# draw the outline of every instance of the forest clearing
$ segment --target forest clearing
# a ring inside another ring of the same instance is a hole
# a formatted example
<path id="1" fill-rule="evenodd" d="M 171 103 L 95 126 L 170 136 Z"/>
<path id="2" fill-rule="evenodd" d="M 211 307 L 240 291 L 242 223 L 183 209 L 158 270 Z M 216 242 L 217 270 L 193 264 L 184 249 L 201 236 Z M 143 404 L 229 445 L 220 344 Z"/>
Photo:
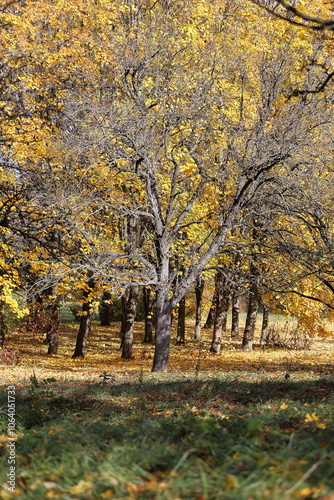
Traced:
<path id="1" fill-rule="evenodd" d="M 136 321 L 134 332 L 134 345 L 131 359 L 122 359 L 120 355 L 120 322 L 113 323 L 108 327 L 101 327 L 96 320 L 92 328 L 85 358 L 72 359 L 78 327 L 78 323 L 63 323 L 61 329 L 59 350 L 57 355 L 47 356 L 43 335 L 22 333 L 15 331 L 8 340 L 7 348 L 0 354 L 2 364 L 2 382 L 10 384 L 14 379 L 18 382 L 26 383 L 34 372 L 38 378 L 54 377 L 59 378 L 100 382 L 99 376 L 106 372 L 117 378 L 127 376 L 138 378 L 149 375 L 154 352 L 154 343 L 143 343 L 143 323 Z M 280 331 L 282 340 L 286 342 L 287 349 L 272 348 L 260 342 L 261 317 L 257 320 L 254 350 L 246 353 L 242 350 L 241 339 L 230 339 L 226 334 L 222 341 L 222 353 L 217 356 L 210 351 L 212 330 L 202 329 L 201 341 L 194 341 L 194 322 L 191 318 L 187 320 L 185 345 L 175 346 L 176 324 L 173 328 L 174 340 L 171 344 L 169 370 L 174 373 L 185 374 L 186 379 L 202 372 L 225 372 L 237 370 L 249 372 L 259 372 L 278 373 L 278 378 L 294 372 L 294 376 L 300 377 L 305 372 L 313 372 L 318 375 L 330 375 L 333 369 L 334 340 L 317 338 L 308 340 L 306 350 L 301 337 L 296 349 L 291 349 L 291 342 L 298 340 L 298 336 L 292 336 L 292 340 L 283 334 L 286 323 L 294 325 L 288 332 L 295 332 L 295 322 L 276 314 L 270 314 L 270 324 Z M 245 314 L 241 314 L 241 321 L 245 322 Z M 230 316 L 226 327 L 230 327 Z"/>

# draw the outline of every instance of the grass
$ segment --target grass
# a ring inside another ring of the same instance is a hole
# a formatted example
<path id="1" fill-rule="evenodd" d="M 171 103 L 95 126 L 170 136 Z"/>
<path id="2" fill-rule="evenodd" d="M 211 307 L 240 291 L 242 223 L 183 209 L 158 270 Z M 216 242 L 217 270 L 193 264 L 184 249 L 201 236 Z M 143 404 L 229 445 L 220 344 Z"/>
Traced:
<path id="1" fill-rule="evenodd" d="M 17 498 L 97 499 L 101 498 L 148 499 L 250 499 L 315 498 L 334 489 L 333 380 L 311 377 L 303 381 L 291 381 L 245 376 L 236 371 L 219 377 L 209 373 L 188 381 L 176 374 L 151 375 L 145 380 L 112 381 L 102 385 L 97 383 L 79 384 L 72 381 L 65 385 L 54 382 L 19 388 L 16 398 L 19 436 L 16 443 L 17 463 Z M 1 458 L 2 484 L 5 480 L 7 455 L 3 445 Z M 2 432 L 6 433 L 6 418 L 2 417 Z M 1 403 L 5 407 L 6 401 L 3 395 Z"/>
<path id="2" fill-rule="evenodd" d="M 5 488 L 8 470 L 7 425 L 7 384 L 16 384 L 16 498 L 32 500 L 45 498 L 72 499 L 95 499 L 200 500 L 223 499 L 248 500 L 317 499 L 334 492 L 334 444 L 333 413 L 334 405 L 332 367 L 333 348 L 331 343 L 314 342 L 313 350 L 295 352 L 257 349 L 252 353 L 244 353 L 225 338 L 223 354 L 215 356 L 208 352 L 209 333 L 204 333 L 202 347 L 190 340 L 185 347 L 172 346 L 170 368 L 167 373 L 157 374 L 150 372 L 152 347 L 140 344 L 141 325 L 137 325 L 135 359 L 128 361 L 119 359 L 117 324 L 110 329 L 94 328 L 86 360 L 72 360 L 71 356 L 77 325 L 66 325 L 63 331 L 60 354 L 51 358 L 44 355 L 45 347 L 38 339 L 15 335 L 10 339 L 9 348 L 19 348 L 20 356 L 16 365 L 3 367 L 3 385 L 0 397 L 1 414 L 0 419 L 0 497 L 6 500 L 14 497 Z"/>

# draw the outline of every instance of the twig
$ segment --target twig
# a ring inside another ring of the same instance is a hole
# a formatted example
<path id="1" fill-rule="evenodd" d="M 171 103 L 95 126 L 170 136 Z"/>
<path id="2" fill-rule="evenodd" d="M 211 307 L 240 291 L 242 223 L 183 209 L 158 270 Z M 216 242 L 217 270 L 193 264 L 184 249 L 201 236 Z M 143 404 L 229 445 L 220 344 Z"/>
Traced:
<path id="1" fill-rule="evenodd" d="M 285 491 L 284 495 L 286 496 L 288 495 L 297 489 L 303 482 L 306 479 L 316 470 L 322 461 L 324 457 L 324 455 L 320 460 L 313 464 L 306 472 L 292 487 Z"/>

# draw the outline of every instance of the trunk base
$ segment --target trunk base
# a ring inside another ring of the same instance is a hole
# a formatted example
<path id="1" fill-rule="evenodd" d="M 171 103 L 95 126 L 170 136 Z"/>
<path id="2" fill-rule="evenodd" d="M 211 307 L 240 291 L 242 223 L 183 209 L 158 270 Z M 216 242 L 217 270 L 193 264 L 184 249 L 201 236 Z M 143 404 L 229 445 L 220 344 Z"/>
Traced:
<path id="1" fill-rule="evenodd" d="M 212 344 L 210 348 L 210 352 L 214 353 L 215 354 L 219 354 L 221 351 L 221 347 L 220 343 L 219 345 L 215 343 L 216 344 Z"/>

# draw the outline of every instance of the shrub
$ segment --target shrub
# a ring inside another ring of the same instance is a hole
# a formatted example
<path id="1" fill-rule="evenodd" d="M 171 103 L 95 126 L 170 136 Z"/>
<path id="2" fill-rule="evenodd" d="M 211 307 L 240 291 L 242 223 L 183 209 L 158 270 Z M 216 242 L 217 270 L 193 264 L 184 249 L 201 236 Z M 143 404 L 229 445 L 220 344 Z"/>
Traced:
<path id="1" fill-rule="evenodd" d="M 268 334 L 265 342 L 268 347 L 284 349 L 299 350 L 310 349 L 311 345 L 310 339 L 306 332 L 301 329 L 297 326 L 290 326 L 288 322 L 286 322 L 283 328 L 276 324 L 271 326 L 268 330 Z"/>

